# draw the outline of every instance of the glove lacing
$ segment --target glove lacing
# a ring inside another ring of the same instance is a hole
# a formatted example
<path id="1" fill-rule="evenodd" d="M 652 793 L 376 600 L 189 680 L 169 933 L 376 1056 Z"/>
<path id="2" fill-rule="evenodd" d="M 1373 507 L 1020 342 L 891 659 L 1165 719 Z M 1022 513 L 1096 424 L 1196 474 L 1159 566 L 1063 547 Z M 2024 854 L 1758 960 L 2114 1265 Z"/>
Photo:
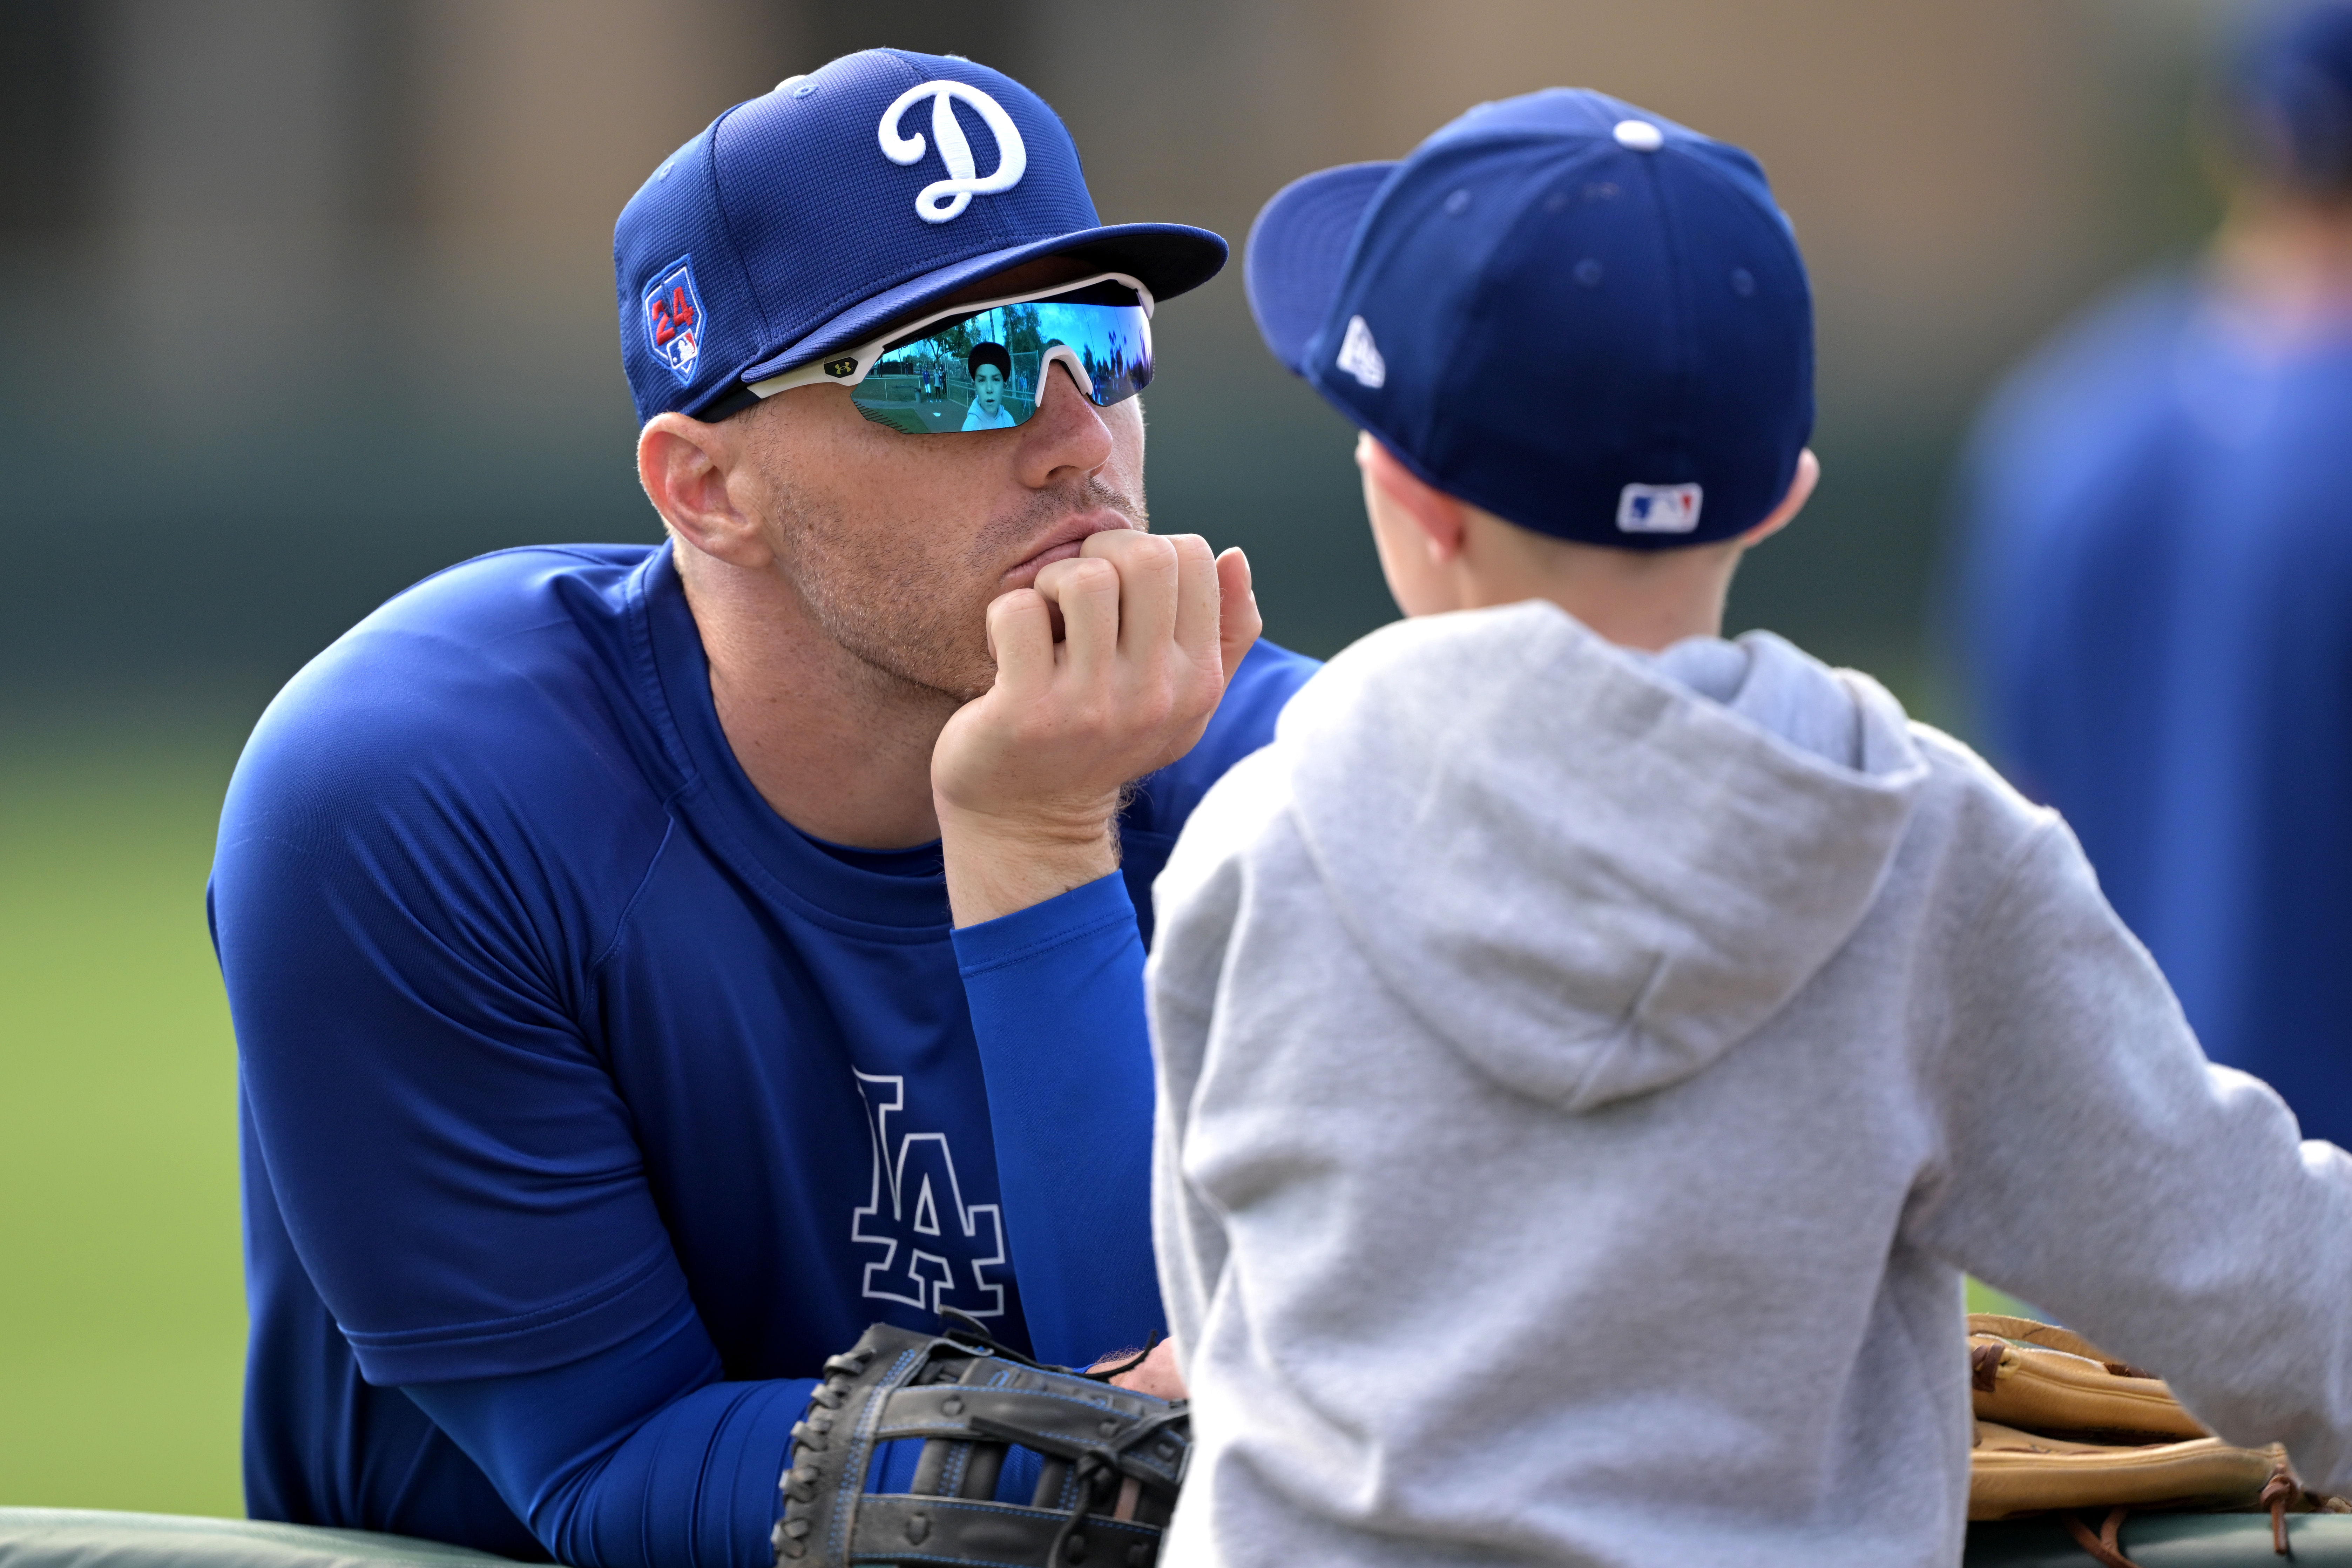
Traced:
<path id="1" fill-rule="evenodd" d="M 2107 1568 L 2141 1568 L 2120 1550 L 2119 1530 L 2132 1510 L 2124 1506 L 2113 1509 L 2095 1536 L 2076 1515 L 2062 1515 L 2060 1521 L 2084 1551 Z M 2287 1466 L 2282 1465 L 2274 1471 L 2261 1492 L 2257 1502 L 2271 1515 L 2274 1554 L 2290 1556 L 2286 1513 L 2304 1490 Z"/>
<path id="2" fill-rule="evenodd" d="M 1108 1487 L 1104 1484 L 1122 1478 L 1120 1459 L 1127 1452 L 1157 1436 L 1166 1426 L 1188 1418 L 1187 1412 L 1178 1408 L 1156 1416 L 1139 1426 L 1116 1448 L 1101 1448 L 1083 1454 L 1075 1461 L 1072 1473 L 1077 1496 L 1071 1511 L 1056 1532 L 1047 1554 L 1048 1563 L 1060 1563 L 1071 1547 L 1076 1550 L 1066 1560 L 1074 1563 L 1085 1561 L 1085 1537 L 1079 1532 L 1087 1518 L 1100 1504 Z M 1138 1363 L 1150 1352 L 1150 1344 L 1135 1359 Z"/>

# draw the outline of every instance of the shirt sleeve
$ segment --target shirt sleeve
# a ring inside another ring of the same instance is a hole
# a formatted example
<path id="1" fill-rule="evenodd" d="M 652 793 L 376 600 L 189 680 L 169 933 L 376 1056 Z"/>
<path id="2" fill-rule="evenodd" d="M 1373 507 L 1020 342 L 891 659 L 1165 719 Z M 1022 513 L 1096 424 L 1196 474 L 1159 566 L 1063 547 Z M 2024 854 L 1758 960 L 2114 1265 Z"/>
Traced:
<path id="1" fill-rule="evenodd" d="M 489 1478 L 499 1495 L 560 1563 L 584 1568 L 767 1568 L 781 1474 L 789 1455 L 792 1426 L 804 1413 L 814 1380 L 723 1382 L 719 1356 L 691 1306 L 682 1302 L 666 1317 L 620 1344 L 563 1367 L 502 1377 L 405 1385 L 403 1390 Z"/>
<path id="2" fill-rule="evenodd" d="M 1944 1147 L 1937 1173 L 1915 1197 L 1905 1228 L 1919 1246 L 2053 1312 L 2113 1353 L 2158 1372 L 2200 1419 L 2233 1444 L 2284 1442 L 2306 1484 L 2334 1492 L 2352 1482 L 2352 1158 L 2329 1143 L 2300 1141 L 2293 1116 L 2265 1084 L 2206 1060 L 2155 963 L 2107 906 L 2074 837 L 2053 817 L 2036 833 L 1956 954 L 1946 1047 L 1928 1065 Z"/>
<path id="3" fill-rule="evenodd" d="M 530 814 L 589 810 L 598 782 L 588 769 L 525 756 L 488 782 L 462 759 L 498 752 L 495 737 L 405 723 L 394 703 L 359 714 L 274 711 L 248 747 L 226 801 L 212 885 L 216 938 L 260 1159 L 248 1178 L 268 1181 L 301 1266 L 353 1350 L 367 1382 L 385 1385 L 504 1375 L 566 1364 L 628 1340 L 686 1300 L 686 1282 L 647 1183 L 627 1107 L 579 1019 L 590 1010 L 588 956 L 614 917 L 577 889 L 583 884 L 632 888 L 659 852 L 661 820 L 618 822 L 583 852 L 613 859 L 579 876 L 546 865 L 523 828 Z"/>
<path id="4" fill-rule="evenodd" d="M 1124 878 L 1115 872 L 1041 904 L 955 931 L 954 941 L 982 1064 L 1009 1240 L 1033 1349 L 1042 1360 L 1082 1366 L 1163 1328 L 1150 1228 L 1152 1071 L 1143 1005 L 1144 950 Z"/>

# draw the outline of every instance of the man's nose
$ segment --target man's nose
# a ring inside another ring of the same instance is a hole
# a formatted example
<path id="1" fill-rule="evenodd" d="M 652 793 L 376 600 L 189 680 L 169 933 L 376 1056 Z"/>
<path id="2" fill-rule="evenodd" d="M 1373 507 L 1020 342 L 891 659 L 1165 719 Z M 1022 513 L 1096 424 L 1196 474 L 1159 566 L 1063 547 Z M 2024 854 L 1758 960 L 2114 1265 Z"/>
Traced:
<path id="1" fill-rule="evenodd" d="M 1111 432 L 1101 413 L 1086 396 L 1067 364 L 1058 360 L 1048 363 L 1039 388 L 1035 415 L 1023 426 L 1025 437 L 1021 452 L 1020 479 L 1032 489 L 1042 489 L 1072 468 L 1089 475 L 1108 460 L 1112 448 Z"/>

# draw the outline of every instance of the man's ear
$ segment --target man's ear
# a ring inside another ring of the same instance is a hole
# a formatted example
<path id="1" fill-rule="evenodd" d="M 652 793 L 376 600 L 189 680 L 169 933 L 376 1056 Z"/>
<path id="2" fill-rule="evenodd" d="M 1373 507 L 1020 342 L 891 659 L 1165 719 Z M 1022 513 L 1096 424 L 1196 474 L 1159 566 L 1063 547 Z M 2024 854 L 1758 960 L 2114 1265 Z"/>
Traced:
<path id="1" fill-rule="evenodd" d="M 1356 452 L 1357 462 L 1368 479 L 1410 515 L 1426 537 L 1433 559 L 1440 563 L 1450 561 L 1461 552 L 1466 526 L 1464 503 L 1427 484 L 1407 468 L 1369 432 L 1361 432 Z"/>
<path id="2" fill-rule="evenodd" d="M 761 569 L 772 563 L 772 553 L 757 521 L 741 510 L 733 480 L 743 453 L 739 430 L 665 412 L 649 420 L 641 432 L 637 453 L 640 481 L 652 504 L 679 538 L 704 553 L 739 567 Z"/>
<path id="3" fill-rule="evenodd" d="M 1790 522 L 1808 501 L 1819 480 L 1822 468 L 1815 454 L 1808 447 L 1801 452 L 1789 490 L 1772 512 L 1739 537 L 1741 546 L 1753 545 L 1779 531 Z"/>

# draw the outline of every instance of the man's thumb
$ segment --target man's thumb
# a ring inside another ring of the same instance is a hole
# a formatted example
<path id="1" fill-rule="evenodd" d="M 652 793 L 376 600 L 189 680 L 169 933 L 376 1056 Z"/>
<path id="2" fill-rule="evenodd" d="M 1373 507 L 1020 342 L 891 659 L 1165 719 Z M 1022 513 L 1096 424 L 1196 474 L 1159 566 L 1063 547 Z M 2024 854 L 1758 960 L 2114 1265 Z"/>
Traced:
<path id="1" fill-rule="evenodd" d="M 1228 548 L 1215 559 L 1220 593 L 1220 642 L 1224 677 L 1229 682 L 1239 665 L 1261 634 L 1263 626 L 1252 586 L 1252 572 L 1245 553 L 1237 546 Z"/>

